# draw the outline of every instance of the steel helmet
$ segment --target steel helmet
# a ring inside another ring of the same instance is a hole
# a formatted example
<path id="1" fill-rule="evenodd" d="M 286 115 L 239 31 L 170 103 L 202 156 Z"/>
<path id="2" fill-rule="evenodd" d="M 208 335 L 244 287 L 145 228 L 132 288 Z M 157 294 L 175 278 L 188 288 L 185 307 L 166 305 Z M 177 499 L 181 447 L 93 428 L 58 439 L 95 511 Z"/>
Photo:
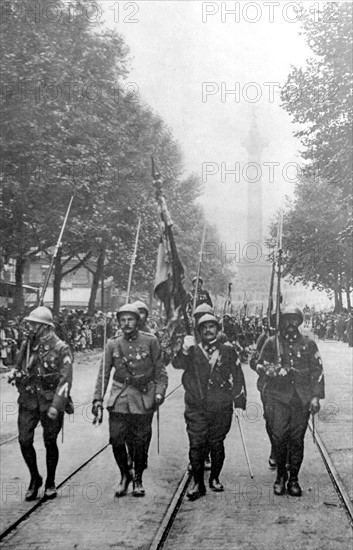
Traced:
<path id="1" fill-rule="evenodd" d="M 199 329 L 203 323 L 212 322 L 217 325 L 217 328 L 220 329 L 220 325 L 219 322 L 215 316 L 211 314 L 206 314 L 202 316 L 199 321 L 198 324 L 197 328 Z"/>
<path id="2" fill-rule="evenodd" d="M 195 283 L 197 280 L 198 278 L 199 282 L 203 284 L 204 281 L 203 280 L 201 276 L 197 277 L 196 275 L 192 280 L 192 283 Z"/>
<path id="3" fill-rule="evenodd" d="M 127 313 L 131 313 L 135 315 L 138 321 L 140 319 L 140 315 L 138 309 L 132 304 L 124 304 L 126 305 L 121 306 L 118 311 L 116 315 L 118 320 L 119 320 L 120 314 Z"/>
<path id="4" fill-rule="evenodd" d="M 138 309 L 144 309 L 147 313 L 147 317 L 149 313 L 149 311 L 148 306 L 143 302 L 139 300 L 138 300 L 134 302 L 133 303 L 132 305 Z"/>
<path id="5" fill-rule="evenodd" d="M 48 325 L 54 328 L 53 318 L 52 313 L 49 308 L 48 308 L 44 306 L 39 306 L 30 313 L 29 316 L 24 318 L 25 321 L 34 322 Z"/>
<path id="6" fill-rule="evenodd" d="M 208 314 L 213 315 L 214 313 L 214 312 L 213 308 L 209 305 L 205 303 L 203 303 L 201 304 L 195 308 L 193 315 L 195 316 L 198 315 L 203 315 Z"/>
<path id="7" fill-rule="evenodd" d="M 293 306 L 286 306 L 281 313 L 280 319 L 282 320 L 285 316 L 290 315 L 294 315 L 298 317 L 300 321 L 300 326 L 303 322 L 303 314 L 299 307 Z"/>

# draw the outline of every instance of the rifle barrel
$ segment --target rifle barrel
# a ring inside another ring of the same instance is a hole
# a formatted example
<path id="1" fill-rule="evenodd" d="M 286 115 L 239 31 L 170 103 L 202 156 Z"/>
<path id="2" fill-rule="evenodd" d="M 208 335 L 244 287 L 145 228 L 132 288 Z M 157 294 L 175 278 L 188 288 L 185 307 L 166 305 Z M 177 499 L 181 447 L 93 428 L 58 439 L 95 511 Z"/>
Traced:
<path id="1" fill-rule="evenodd" d="M 43 305 L 45 293 L 51 276 L 54 265 L 54 263 L 58 253 L 58 251 L 61 245 L 61 241 L 71 208 L 74 196 L 72 195 L 69 203 L 63 223 L 61 229 L 58 240 L 56 244 L 54 254 L 51 261 L 49 268 L 47 272 L 45 280 L 40 296 L 39 300 L 38 305 Z"/>

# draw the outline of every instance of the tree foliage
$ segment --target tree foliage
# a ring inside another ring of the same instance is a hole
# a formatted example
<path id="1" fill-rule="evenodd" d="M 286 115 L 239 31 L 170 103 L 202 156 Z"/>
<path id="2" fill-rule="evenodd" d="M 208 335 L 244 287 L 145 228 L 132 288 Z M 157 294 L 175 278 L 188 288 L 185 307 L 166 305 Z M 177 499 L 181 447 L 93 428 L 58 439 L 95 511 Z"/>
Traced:
<path id="1" fill-rule="evenodd" d="M 301 141 L 303 147 L 302 156 L 307 161 L 304 167 L 304 175 L 310 178 L 324 179 L 341 188 L 347 196 L 351 193 L 352 155 L 352 130 L 353 114 L 352 91 L 352 28 L 352 4 L 348 2 L 339 3 L 339 11 L 330 18 L 321 17 L 318 21 L 308 17 L 303 26 L 303 34 L 313 53 L 303 68 L 293 67 L 282 92 L 283 107 L 291 114 L 295 123 L 300 123 L 301 127 L 295 134 Z"/>
<path id="2" fill-rule="evenodd" d="M 85 257 L 97 260 L 90 305 L 92 309 L 99 280 L 112 275 L 120 288 L 126 288 L 130 262 L 138 217 L 142 219 L 141 235 L 135 268 L 133 284 L 147 289 L 153 280 L 159 235 L 159 223 L 151 175 L 151 154 L 155 157 L 162 172 L 166 197 L 174 222 L 178 248 L 189 272 L 196 268 L 202 212 L 196 204 L 202 190 L 196 177 L 183 177 L 182 156 L 170 130 L 142 99 L 128 79 L 129 70 L 128 47 L 120 35 L 95 23 L 88 17 L 68 17 L 68 5 L 59 0 L 49 3 L 23 0 L 9 4 L 11 11 L 3 11 L 0 45 L 3 62 L 2 131 L 0 143 L 2 162 L 2 170 L 0 187 L 2 215 L 0 221 L 1 252 L 5 260 L 16 258 L 17 305 L 20 309 L 23 268 L 27 258 L 39 251 L 50 255 L 57 238 L 71 195 L 74 199 L 62 246 L 55 270 L 54 309 L 59 307 L 60 281 L 68 271 L 68 260 L 75 260 L 77 268 Z M 78 0 L 69 5 L 78 13 L 88 6 Z"/>
<path id="3" fill-rule="evenodd" d="M 336 308 L 342 307 L 342 291 L 346 292 L 348 307 L 350 303 L 350 294 L 353 283 L 352 268 L 352 168 L 353 151 L 352 138 L 353 107 L 352 102 L 352 3 L 340 3 L 337 12 L 329 17 L 319 17 L 317 21 L 309 18 L 303 23 L 303 34 L 312 51 L 312 56 L 308 59 L 304 68 L 293 67 L 282 92 L 283 107 L 291 114 L 293 122 L 300 125 L 295 134 L 300 140 L 303 147 L 301 153 L 304 161 L 302 175 L 296 189 L 295 198 L 284 218 L 284 250 L 285 274 L 289 274 L 294 281 L 300 281 L 318 288 L 335 292 Z"/>

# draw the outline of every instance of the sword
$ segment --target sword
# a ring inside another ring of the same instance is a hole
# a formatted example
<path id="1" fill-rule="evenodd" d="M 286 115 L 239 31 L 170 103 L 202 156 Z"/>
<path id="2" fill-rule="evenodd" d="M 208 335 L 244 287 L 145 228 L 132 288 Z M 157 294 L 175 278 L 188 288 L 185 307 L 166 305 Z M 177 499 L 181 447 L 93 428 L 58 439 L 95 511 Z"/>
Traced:
<path id="1" fill-rule="evenodd" d="M 160 415 L 159 406 L 157 409 L 157 445 L 157 452 L 159 455 L 160 451 Z"/>
<path id="2" fill-rule="evenodd" d="M 314 412 L 310 413 L 312 414 L 312 429 L 313 441 L 314 445 L 316 443 L 315 428 L 315 414 Z"/>
<path id="3" fill-rule="evenodd" d="M 254 476 L 252 471 L 250 462 L 247 450 L 243 433 L 239 415 L 238 414 L 236 410 L 235 412 L 235 416 L 237 420 L 241 437 L 242 442 L 246 459 L 248 466 L 251 479 L 253 479 Z"/>

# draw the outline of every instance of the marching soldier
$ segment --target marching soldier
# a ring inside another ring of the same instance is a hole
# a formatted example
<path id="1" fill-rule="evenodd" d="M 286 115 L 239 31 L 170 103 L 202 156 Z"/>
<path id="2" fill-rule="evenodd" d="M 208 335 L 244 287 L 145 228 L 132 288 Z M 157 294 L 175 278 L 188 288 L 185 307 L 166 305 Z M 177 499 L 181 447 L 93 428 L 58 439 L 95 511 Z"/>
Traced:
<path id="1" fill-rule="evenodd" d="M 197 345 L 193 336 L 185 336 L 182 350 L 177 354 L 172 363 L 175 368 L 184 370 L 182 380 L 185 391 L 185 415 L 186 427 L 189 439 L 189 456 L 194 482 L 193 488 L 186 495 L 191 500 L 195 500 L 206 494 L 206 488 L 204 482 L 204 463 L 205 449 L 209 446 L 211 455 L 211 469 L 209 481 L 209 486 L 212 491 L 219 492 L 225 490 L 219 479 L 225 458 L 224 447 L 224 440 L 231 427 L 233 406 L 245 409 L 246 403 L 246 393 L 244 376 L 236 352 L 232 346 L 220 343 L 217 339 L 217 333 L 221 329 L 217 320 L 213 315 L 207 314 L 199 319 L 198 328 L 202 341 Z"/>
<path id="2" fill-rule="evenodd" d="M 93 399 L 92 413 L 95 417 L 102 415 L 102 405 L 112 369 L 114 368 L 113 380 L 110 395 L 108 400 L 110 440 L 114 456 L 121 473 L 121 479 L 116 493 L 116 497 L 123 497 L 127 492 L 129 484 L 133 481 L 133 496 L 143 497 L 145 492 L 142 482 L 142 475 L 147 463 L 148 451 L 152 433 L 152 420 L 155 409 L 162 404 L 167 387 L 168 380 L 166 371 L 161 358 L 160 347 L 157 339 L 154 335 L 139 331 L 138 325 L 140 318 L 138 309 L 129 303 L 120 308 L 117 314 L 118 323 L 123 333 L 108 340 L 105 351 L 105 358 L 101 363 Z M 129 469 L 128 452 L 133 462 L 134 472 Z"/>
<path id="3" fill-rule="evenodd" d="M 48 308 L 41 306 L 35 309 L 24 320 L 29 323 L 29 338 L 23 342 L 17 361 L 17 366 L 12 379 L 19 391 L 19 411 L 18 418 L 19 440 L 21 451 L 31 476 L 30 484 L 25 496 L 26 501 L 35 500 L 42 484 L 42 480 L 37 467 L 36 454 L 33 444 L 35 427 L 41 422 L 43 429 L 43 435 L 46 452 L 47 475 L 44 496 L 48 499 L 56 498 L 55 476 L 59 453 L 56 441 L 62 427 L 64 411 L 69 404 L 69 397 L 72 381 L 72 357 L 68 345 L 59 339 L 55 333 L 52 313 Z"/>
<path id="4" fill-rule="evenodd" d="M 153 330 L 148 326 L 148 322 L 147 321 L 149 313 L 149 310 L 147 306 L 144 302 L 138 300 L 132 303 L 133 306 L 138 309 L 140 317 L 139 328 L 139 330 L 152 334 L 154 334 Z"/>
<path id="5" fill-rule="evenodd" d="M 284 494 L 287 477 L 286 464 L 287 448 L 290 454 L 290 475 L 287 487 L 290 496 L 301 496 L 302 491 L 298 481 L 298 476 L 303 459 L 304 447 L 304 438 L 310 413 L 316 414 L 320 408 L 319 400 L 324 398 L 324 379 L 322 363 L 316 343 L 307 337 L 302 336 L 299 331 L 299 327 L 303 322 L 303 315 L 300 309 L 293 307 L 287 307 L 281 315 L 279 336 L 276 345 L 276 336 L 272 336 L 265 342 L 257 362 L 256 371 L 265 377 L 262 387 L 263 400 L 265 407 L 265 415 L 277 465 L 277 478 L 274 485 L 274 494 L 279 495 Z M 277 351 L 280 359 L 277 365 Z"/>
<path id="6" fill-rule="evenodd" d="M 208 305 L 213 309 L 213 304 L 210 296 L 207 290 L 202 288 L 204 280 L 201 278 L 194 277 L 192 281 L 193 287 L 193 291 L 188 293 L 189 303 L 189 309 L 193 307 L 194 294 L 196 290 L 196 303 L 195 308 L 204 303 Z M 196 284 L 198 280 L 197 291 L 196 288 Z"/>

